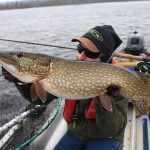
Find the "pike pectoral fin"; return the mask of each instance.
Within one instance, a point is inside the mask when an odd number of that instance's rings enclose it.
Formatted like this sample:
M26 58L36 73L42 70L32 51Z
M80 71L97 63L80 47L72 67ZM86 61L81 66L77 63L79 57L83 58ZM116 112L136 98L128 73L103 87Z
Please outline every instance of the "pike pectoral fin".
M108 91L104 91L99 94L99 98L103 107L107 110L112 112L113 111L112 108L112 101L110 96L105 93Z
M132 101L133 105L134 105L136 110L137 110L140 115L144 115L148 116L149 114L149 108L146 103L142 102L140 102Z
M36 89L36 83L34 83L31 85L30 92L30 93L32 101L36 101L38 97L38 95Z
M46 92L43 88L42 85L38 82L36 82L36 90L39 97L44 104L46 101Z

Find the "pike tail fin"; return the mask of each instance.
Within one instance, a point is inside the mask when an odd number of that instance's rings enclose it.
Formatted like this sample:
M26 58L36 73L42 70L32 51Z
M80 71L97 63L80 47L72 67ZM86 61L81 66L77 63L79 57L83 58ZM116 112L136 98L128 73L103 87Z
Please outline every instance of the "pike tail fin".
M142 102L132 101L133 104L135 108L140 115L144 115L148 116L149 114L149 108L146 103Z
M150 112L150 110L147 104L143 102L132 101L132 102L135 107L135 108L140 115L144 115L148 116ZM149 95L150 93L150 74L149 74L142 72L135 72L135 74L137 74L141 79L144 83L146 88L148 89Z

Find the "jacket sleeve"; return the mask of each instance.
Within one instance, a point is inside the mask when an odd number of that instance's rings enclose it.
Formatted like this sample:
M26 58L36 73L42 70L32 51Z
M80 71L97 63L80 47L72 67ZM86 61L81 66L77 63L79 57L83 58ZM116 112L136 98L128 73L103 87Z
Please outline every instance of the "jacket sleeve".
M46 96L47 96L46 100L47 99L45 103L42 102L39 98L35 101L33 102L31 99L30 93L30 89L32 84L28 83L30 84L21 85L15 84L16 87L22 96L31 103L38 104L38 105L42 105L49 104L52 100L57 98L57 97L49 93L48 92Z
M120 95L117 95L113 97L112 98L113 112L110 112L104 109L100 103L99 100L95 100L96 118L96 123L100 129L105 129L100 131L105 132L102 134L109 135L111 137L113 137L117 135L119 133L123 132L127 123L127 113L128 103L128 99Z

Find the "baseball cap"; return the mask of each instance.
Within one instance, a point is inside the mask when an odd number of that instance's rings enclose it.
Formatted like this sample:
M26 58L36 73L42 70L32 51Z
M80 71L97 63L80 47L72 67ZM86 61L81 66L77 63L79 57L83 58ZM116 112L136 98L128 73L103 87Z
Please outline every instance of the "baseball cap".
M92 49L94 50L96 49L100 51L101 53L100 57L103 62L107 62L111 56L112 54L122 42L122 41L117 34L111 25L104 25L100 26L95 26L95 27L91 29L82 36L81 37L72 39L72 42L77 42L81 43L87 47L88 49Z

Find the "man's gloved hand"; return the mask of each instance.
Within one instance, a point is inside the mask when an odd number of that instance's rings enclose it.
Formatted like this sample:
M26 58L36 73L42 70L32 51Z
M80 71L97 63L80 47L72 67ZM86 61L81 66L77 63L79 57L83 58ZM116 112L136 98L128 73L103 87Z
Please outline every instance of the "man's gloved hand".
M9 73L7 70L2 67L2 74L6 80L10 81L11 82L17 84L22 82L20 81Z
M110 96L116 96L120 94L120 87L119 87L116 85L111 85L108 87L107 87L106 91L107 90L106 94L108 94Z

